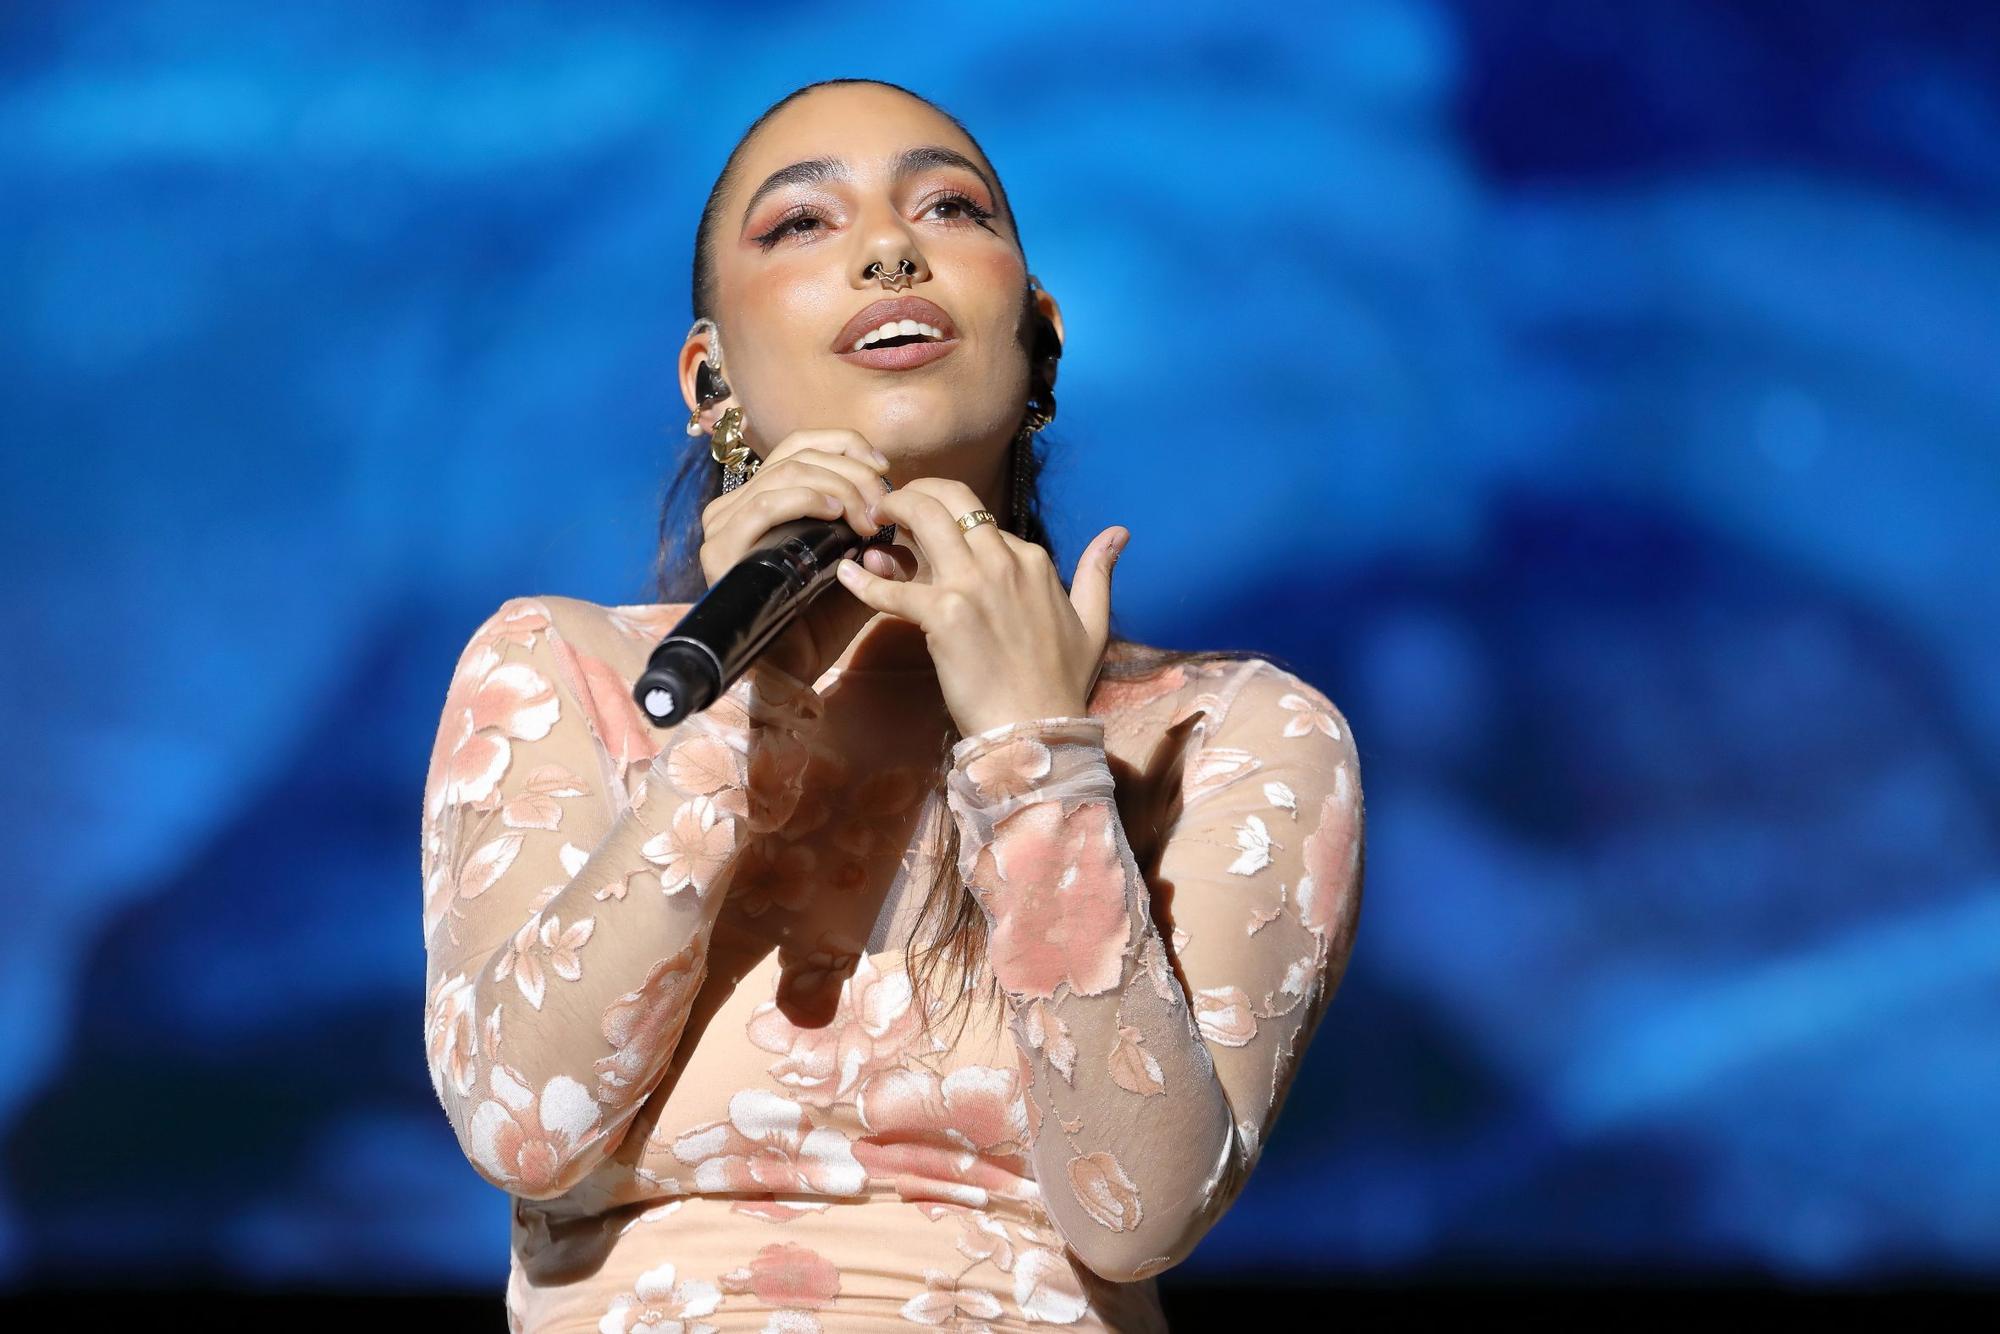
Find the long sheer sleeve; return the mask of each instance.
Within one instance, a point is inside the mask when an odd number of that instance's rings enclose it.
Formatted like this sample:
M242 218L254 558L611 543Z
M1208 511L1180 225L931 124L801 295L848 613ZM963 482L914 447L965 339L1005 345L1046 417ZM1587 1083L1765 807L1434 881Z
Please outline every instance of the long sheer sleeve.
M426 778L422 854L426 973L425 1042L432 1085L466 1156L486 1180L515 1195L540 1200L562 1195L616 1150L637 1109L670 1065L706 970L706 950L734 860L751 834L781 826L796 804L822 701L810 688L773 666L757 664L711 707L666 730L652 728L631 700L630 687L582 638L574 599L512 598L485 620L464 648L451 679Z
M1343 717L1320 691L1261 658L1193 705L1209 715L1181 770L1180 810L1158 860L1158 894L1170 909L1171 950L1154 919L1156 892L1139 871L1115 802L1101 719L1077 717L1019 721L958 742L947 793L961 836L961 871L990 923L989 960L1006 999L1027 1082L1032 1158L1046 1210L1080 1260L1104 1279L1129 1283L1181 1262L1238 1196L1283 1103L1301 1056L1346 966L1358 918L1363 878L1363 817L1357 754Z

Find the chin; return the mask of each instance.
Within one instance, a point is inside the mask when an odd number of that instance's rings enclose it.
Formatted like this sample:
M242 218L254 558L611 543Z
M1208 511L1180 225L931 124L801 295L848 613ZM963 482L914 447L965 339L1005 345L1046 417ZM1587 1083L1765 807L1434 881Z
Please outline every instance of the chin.
M893 458L926 454L949 447L953 442L977 433L965 421L959 404L943 395L898 393L892 402L873 404L871 410L858 414L864 424L856 428L875 445Z

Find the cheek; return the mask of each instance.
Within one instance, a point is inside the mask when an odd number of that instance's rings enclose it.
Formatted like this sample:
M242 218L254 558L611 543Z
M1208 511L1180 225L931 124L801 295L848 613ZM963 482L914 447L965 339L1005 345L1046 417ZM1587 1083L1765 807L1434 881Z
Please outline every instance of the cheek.
M1017 255L1011 252L986 253L974 260L971 276L985 308L982 324L1007 346L1015 341L1019 325L1022 292L1026 284L1026 271Z
M827 346L850 314L856 297L827 260L813 261L803 256L789 262L769 265L749 274L735 275L727 294L728 308L737 319L734 334L724 336L736 386L753 420L751 432L754 443L767 450L792 430L828 425L827 410L839 392L838 367Z
M738 326L733 343L726 338L724 346L741 372L755 376L758 397L773 404L790 399L794 391L812 388L806 381L824 372L821 362L835 333L850 315L856 294L823 263L800 262L772 266L744 279L731 293Z
M848 314L837 304L844 288L836 274L829 274L825 266L802 263L770 266L745 283L740 291L740 307L744 320L760 330L760 336L775 347L794 348L800 344L813 345L830 340Z
M1026 286L1027 272L1019 256L1010 249L1000 248L986 248L974 261L976 275L982 290L1003 294L1005 303L1009 309L1016 308L1020 293Z

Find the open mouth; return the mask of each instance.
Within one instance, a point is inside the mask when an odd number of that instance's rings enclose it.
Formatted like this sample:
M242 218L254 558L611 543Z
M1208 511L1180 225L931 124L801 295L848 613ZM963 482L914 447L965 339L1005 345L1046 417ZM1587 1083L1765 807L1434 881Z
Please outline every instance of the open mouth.
M882 370L905 370L929 364L950 354L960 344L957 338L934 337L929 333L920 331L915 333L898 332L871 339L837 354L843 359L864 367Z
M835 338L830 349L845 360L870 369L903 370L927 364L948 355L959 343L958 332L949 313L930 300L912 294L874 302L852 316Z
M945 341L939 337L918 333L916 334L900 334L875 340L853 350L860 351L869 348L889 348L906 346L919 343Z

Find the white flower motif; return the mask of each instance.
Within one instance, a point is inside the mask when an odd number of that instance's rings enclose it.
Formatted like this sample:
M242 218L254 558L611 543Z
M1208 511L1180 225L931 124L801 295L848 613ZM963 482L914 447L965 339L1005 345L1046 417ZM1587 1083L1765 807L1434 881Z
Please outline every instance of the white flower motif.
M1305 736L1316 730L1335 740L1340 739L1341 734L1331 712L1322 708L1314 701L1296 692L1288 692L1279 699L1279 706L1295 714L1286 723L1282 734L1287 737Z
M706 1334L718 1327L692 1318L713 1313L721 1303L721 1292L714 1283L694 1278L678 1278L675 1265L668 1260L639 1275L632 1290L615 1298L598 1323L599 1334L659 1334L671 1330L678 1334Z
M1228 872L1240 875L1253 875L1272 863L1271 849L1280 845L1272 838L1266 825L1259 816L1252 814L1236 829L1235 842L1241 852L1227 868Z
M1295 821L1297 817L1296 795L1290 786L1279 780L1270 780L1263 785L1263 791L1266 799L1276 808L1281 808L1290 812Z

